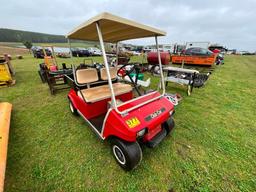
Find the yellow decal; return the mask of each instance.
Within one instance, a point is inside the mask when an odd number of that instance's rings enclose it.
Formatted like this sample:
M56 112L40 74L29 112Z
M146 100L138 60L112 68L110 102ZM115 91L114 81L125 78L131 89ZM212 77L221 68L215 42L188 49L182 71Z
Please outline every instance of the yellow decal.
M140 124L140 122L137 117L133 117L135 118L132 118L128 120L126 120L126 124L127 124L129 128L133 128Z

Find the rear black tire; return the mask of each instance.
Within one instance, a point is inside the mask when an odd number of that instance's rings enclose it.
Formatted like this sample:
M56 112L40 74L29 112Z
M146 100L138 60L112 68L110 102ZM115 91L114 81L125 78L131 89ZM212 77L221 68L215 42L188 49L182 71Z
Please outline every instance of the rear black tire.
M135 168L135 167L139 165L139 164L142 159L142 151L140 145L136 142L127 142L117 138L113 138L111 142L111 147L113 155L117 162L124 170L129 171Z
M175 123L173 118L171 117L169 118L168 119L168 120L164 122L164 124L163 125L167 132L167 135L172 131L175 126Z
M73 115L78 116L78 114L77 110L74 106L71 100L69 98L69 106L70 110Z

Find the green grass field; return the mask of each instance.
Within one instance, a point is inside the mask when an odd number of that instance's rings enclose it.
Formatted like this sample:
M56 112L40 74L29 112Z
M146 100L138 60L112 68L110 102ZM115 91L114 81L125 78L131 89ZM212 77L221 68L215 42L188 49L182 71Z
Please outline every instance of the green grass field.
M182 191L222 191L229 192L244 191L251 192L256 190L256 104L255 100L256 90L256 56L227 56L224 65L215 69L205 87L194 90L191 96L186 96L186 89L180 85L170 84L167 90L172 93L178 92L183 95L183 100L177 108L174 116L176 127L172 135L166 138L160 145L153 149L143 148L143 159L140 165L131 172L125 172L117 165L111 153L108 143L101 142L81 117L74 117L69 110L67 98L67 90L52 96L46 84L42 84L37 72L38 64L43 60L37 60L28 55L22 60L12 60L16 70L16 86L0 89L0 101L7 101L13 103L8 153L8 161L6 173L5 192L20 191L124 191ZM60 62L70 63L70 59L59 59Z

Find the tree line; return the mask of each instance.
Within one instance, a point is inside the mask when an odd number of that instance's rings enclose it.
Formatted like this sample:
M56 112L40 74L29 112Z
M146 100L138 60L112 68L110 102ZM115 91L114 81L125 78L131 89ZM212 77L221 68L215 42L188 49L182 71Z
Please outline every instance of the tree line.
M67 42L67 41L63 35L56 35L46 34L42 33L25 31L9 29L0 28L0 42L23 42L42 43L63 43Z

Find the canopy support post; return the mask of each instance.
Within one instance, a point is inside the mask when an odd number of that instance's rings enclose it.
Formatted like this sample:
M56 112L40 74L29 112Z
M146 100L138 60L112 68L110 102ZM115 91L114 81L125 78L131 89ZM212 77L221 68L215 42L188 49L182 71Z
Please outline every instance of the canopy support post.
M71 59L72 57L71 44L69 38L67 38L68 43L70 52Z
M157 35L156 34L155 39L157 52L159 65L160 69L161 82L161 86L163 91L162 95L163 94L164 96L165 92L165 86L164 79L163 70L162 66L160 53L159 48Z
M67 38L68 43L70 52L70 57L73 64L74 66L74 61L71 48L71 43L69 38Z
M107 74L108 79L108 83L111 93L111 107L115 109L117 109L115 96L113 87L110 73L109 68L109 67L106 55L103 39L100 27L98 22L96 22L96 26L99 39L102 52L104 62Z
M116 67L118 64L118 58L119 50L118 41L116 44Z

